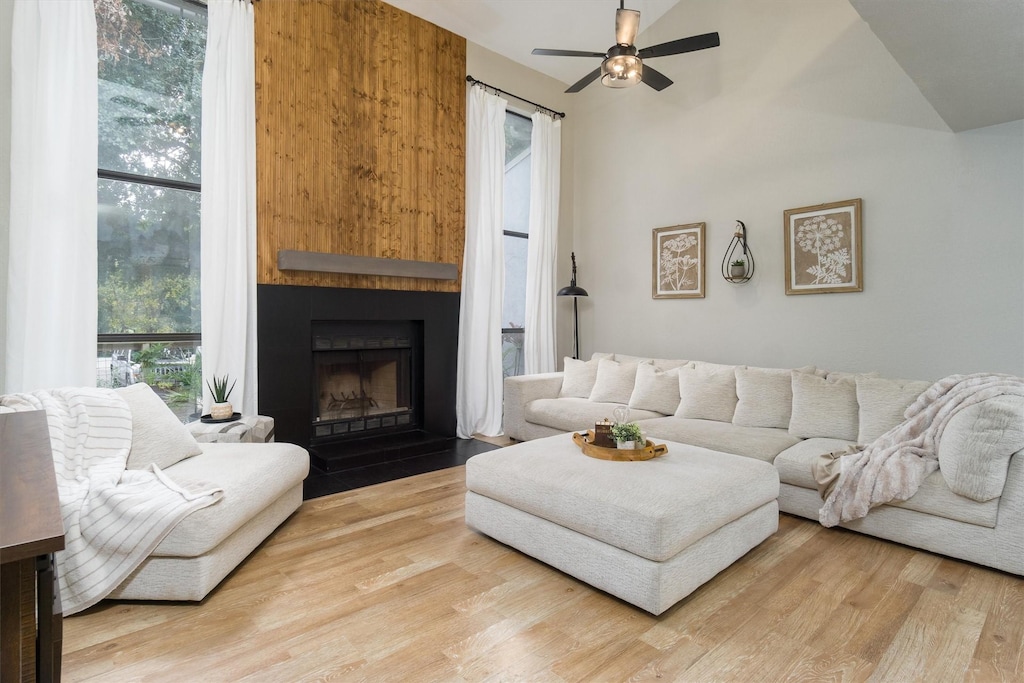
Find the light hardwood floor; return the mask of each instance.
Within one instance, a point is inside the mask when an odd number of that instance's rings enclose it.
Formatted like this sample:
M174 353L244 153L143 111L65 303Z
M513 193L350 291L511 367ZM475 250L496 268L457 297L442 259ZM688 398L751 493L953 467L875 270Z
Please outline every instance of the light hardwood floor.
M201 604L108 602L64 621L64 681L642 681L655 679L689 681L877 680L896 681L1024 681L1024 579L784 515L779 532L664 614L656 618L466 528L463 518L464 467L458 467L309 501Z

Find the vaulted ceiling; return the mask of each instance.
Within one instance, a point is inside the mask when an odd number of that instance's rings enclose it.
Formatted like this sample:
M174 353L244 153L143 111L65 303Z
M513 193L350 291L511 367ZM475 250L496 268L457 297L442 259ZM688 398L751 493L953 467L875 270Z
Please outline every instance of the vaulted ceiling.
M1014 0L848 0L952 130L958 132L1024 118L1024 1ZM458 34L479 45L567 84L575 82L590 64L578 59L541 57L529 54L535 46L601 52L614 42L614 12L620 3L608 0L386 0L393 5ZM641 36L636 43L643 48L642 32L676 5L687 0L628 0L627 7L641 11ZM723 37L723 49L727 48L727 37Z

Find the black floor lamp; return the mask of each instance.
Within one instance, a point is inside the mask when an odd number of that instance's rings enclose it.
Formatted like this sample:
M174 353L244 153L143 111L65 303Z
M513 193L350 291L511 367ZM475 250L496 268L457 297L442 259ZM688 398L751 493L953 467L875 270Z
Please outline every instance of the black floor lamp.
M577 298L581 296L589 296L586 290L577 286L576 273L576 263L574 251L571 255L572 263L572 275L570 285L561 289L557 292L557 296L573 296L574 331L574 358L579 359L578 309L577 304Z

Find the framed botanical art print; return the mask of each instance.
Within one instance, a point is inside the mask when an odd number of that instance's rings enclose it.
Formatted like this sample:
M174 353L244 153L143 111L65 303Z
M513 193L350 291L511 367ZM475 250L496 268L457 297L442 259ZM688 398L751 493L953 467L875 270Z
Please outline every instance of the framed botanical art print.
M784 213L786 295L863 291L862 200L857 199L788 210Z
M705 294L705 222L653 229L653 245L652 294L653 298L703 298Z

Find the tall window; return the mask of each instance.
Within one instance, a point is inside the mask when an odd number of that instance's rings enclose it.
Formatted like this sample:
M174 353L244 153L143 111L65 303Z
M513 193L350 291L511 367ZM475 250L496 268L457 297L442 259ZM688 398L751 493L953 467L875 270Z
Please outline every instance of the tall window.
M505 279L502 331L503 373L505 377L523 374L523 356L525 309L526 276L529 229L532 121L528 117L508 111L506 115L505 128L506 143L504 189L504 239Z
M152 385L184 417L195 410L195 397L202 392L197 351L200 338L200 171L201 87L206 38L205 7L183 0L94 0L97 21L99 94L98 247L99 336L97 370L99 385L119 386L143 380Z

